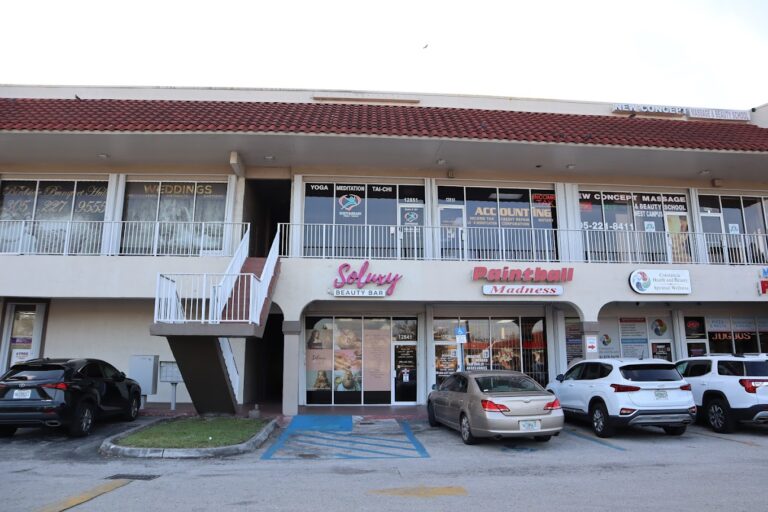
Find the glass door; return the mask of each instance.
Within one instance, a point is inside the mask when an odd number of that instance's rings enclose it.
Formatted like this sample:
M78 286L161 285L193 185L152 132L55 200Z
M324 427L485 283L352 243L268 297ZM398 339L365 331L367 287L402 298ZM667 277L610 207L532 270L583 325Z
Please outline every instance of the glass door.
M464 239L463 235L465 222L465 210L463 206L447 206L441 205L439 208L440 230L440 237L441 259L448 260L459 260L464 259Z
M689 238L689 229L688 218L686 214L674 213L666 213L665 218L666 230L668 234L667 244L668 254L667 260L676 263L687 263L691 262L691 248Z
M416 404L418 396L417 349L417 342L399 342L395 341L392 346L393 376L394 381L392 403L395 404Z
M399 207L398 219L400 232L398 238L400 259L424 259L424 205L402 204Z
M5 327L2 342L2 359L0 359L0 374L11 366L29 359L40 357L42 326L45 309L45 304L23 304L9 303L6 310Z
M722 263L727 261L727 252L725 246L725 242L722 225L722 214L707 214L701 213L702 228L704 235L710 264L711 263Z

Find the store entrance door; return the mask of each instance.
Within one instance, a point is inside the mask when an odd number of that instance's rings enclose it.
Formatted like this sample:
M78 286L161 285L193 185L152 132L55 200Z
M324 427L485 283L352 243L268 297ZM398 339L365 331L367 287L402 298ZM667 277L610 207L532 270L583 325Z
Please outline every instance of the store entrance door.
M29 304L9 303L6 309L5 326L0 347L0 374L5 372L12 365L31 359L39 357L41 344L43 322L46 304Z
M465 212L463 206L448 206L442 205L439 207L440 229L440 239L441 259L448 260L464 260L464 222Z
M405 259L424 259L424 253L425 244L424 235L424 205L402 204L399 207L399 226L400 232L398 237L398 241L400 258Z
M396 342L392 344L393 378L394 380L392 402L394 404L416 404L418 399L417 348L417 342Z

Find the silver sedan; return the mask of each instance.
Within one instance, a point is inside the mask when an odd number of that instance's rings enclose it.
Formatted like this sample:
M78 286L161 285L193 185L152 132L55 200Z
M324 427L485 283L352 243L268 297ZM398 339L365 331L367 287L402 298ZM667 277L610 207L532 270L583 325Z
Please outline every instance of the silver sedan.
M474 444L478 438L485 437L500 439L504 437L533 437L536 441L545 442L562 430L564 422L564 416L558 400L535 381L523 373L511 371L468 371L452 374L429 394L427 406L429 423L433 427L443 424L459 431L464 444Z

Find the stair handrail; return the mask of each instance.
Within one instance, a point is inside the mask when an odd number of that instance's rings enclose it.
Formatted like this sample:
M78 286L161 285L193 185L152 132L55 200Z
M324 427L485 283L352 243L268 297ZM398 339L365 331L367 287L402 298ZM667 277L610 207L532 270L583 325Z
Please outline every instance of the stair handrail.
M276 232L263 268L261 276L254 276L250 292L251 296L250 305L250 322L260 326L262 308L266 302L272 279L273 279L279 255L280 241L281 237L279 224Z
M211 300L214 301L211 308L210 323L218 323L225 307L228 299L234 288L241 270L248 256L249 251L250 229L250 224L247 224L245 232L221 280L218 284L213 286L211 293Z

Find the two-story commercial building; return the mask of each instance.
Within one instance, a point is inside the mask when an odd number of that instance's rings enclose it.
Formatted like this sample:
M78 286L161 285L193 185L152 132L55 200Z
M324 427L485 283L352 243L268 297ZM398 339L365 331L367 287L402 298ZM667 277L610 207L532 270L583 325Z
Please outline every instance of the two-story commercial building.
M458 368L520 369L544 384L580 357L656 357L670 360L710 352L768 352L768 107L737 111L658 105L638 105L436 95L315 91L36 87L4 87L0 89L0 370L31 357L98 357L126 369L131 355L150 354L178 365L184 379L179 400L193 400L199 411L232 411L237 403L281 401L284 414L296 414L300 406L422 404L433 385ZM162 382L150 401L169 401L170 385Z

